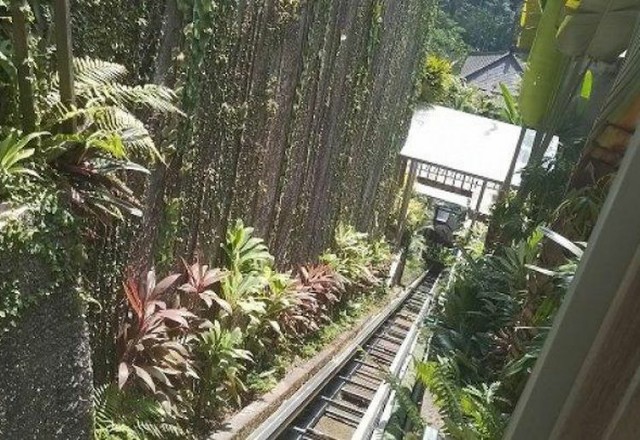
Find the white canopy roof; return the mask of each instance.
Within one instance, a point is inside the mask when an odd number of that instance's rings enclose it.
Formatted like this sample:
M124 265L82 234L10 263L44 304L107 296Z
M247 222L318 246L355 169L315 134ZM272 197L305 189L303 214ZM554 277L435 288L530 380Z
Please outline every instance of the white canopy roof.
M403 156L469 174L499 182L504 181L516 147L520 132L520 127L506 123L435 105L416 109L412 121L407 140L401 152ZM519 171L527 164L536 131L527 130L512 182L513 185L519 185L520 181ZM557 150L558 138L554 137L545 156L554 157Z

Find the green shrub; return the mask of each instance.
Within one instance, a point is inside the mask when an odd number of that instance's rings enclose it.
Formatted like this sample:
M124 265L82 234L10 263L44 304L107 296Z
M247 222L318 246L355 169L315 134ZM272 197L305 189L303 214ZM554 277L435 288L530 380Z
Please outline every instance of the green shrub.
M241 406L264 381L262 375L276 368L278 357L288 352L292 342L300 342L340 313L344 307L345 283L365 283L374 287L380 282L375 275L389 262L390 250L382 240L370 241L367 236L347 227L339 228L336 252L332 257L342 273L328 265L299 267L294 276L274 270L274 260L263 240L253 235L253 229L238 221L229 229L226 242L222 244L226 256L224 269L212 268L205 264L183 262L183 272L172 274L156 282L154 270L141 277L130 276L124 283L128 314L121 324L119 350L119 384L124 396L139 395L162 404L168 415L200 432L209 431L226 409ZM123 406L113 405L113 411L104 420L100 435L136 439L142 434L126 415L118 412Z
M94 390L94 440L177 440L193 438L188 432L181 428L175 419L155 400L146 396L129 393L119 390L114 384L100 386Z
M340 224L336 229L335 242L335 249L320 256L320 261L329 266L344 278L347 284L358 284L375 285L380 282L376 275L383 271L390 258L390 248L383 240L371 242L367 234L356 231L354 227Z
M576 260L571 260L552 270L537 267L542 241L545 236L563 246L578 258L583 254L581 248L545 228L539 228L528 239L490 254L467 259L460 263L447 290L440 295L437 306L429 320L429 326L433 332L432 353L437 360L423 367L423 379L433 394L445 420L447 432L452 439L492 439L501 437L509 415L512 411L539 354L562 297L576 269Z
M219 321L214 321L211 328L200 334L196 349L201 373L198 389L198 413L200 417L211 416L215 411L228 405L239 406L242 402L242 398L247 390L242 378L248 366L253 360L251 352L243 348L245 343L244 336L241 329L237 327L231 330L223 328Z

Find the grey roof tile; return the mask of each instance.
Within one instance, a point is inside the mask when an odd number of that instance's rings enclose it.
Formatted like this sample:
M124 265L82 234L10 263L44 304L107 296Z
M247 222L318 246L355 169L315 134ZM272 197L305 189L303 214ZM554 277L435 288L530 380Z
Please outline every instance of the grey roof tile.
M523 70L523 63L516 55L510 52L502 52L500 53L479 53L470 55L465 62L461 72L461 76L466 79L468 83L490 93L500 93L500 83L505 83L512 93L517 93Z

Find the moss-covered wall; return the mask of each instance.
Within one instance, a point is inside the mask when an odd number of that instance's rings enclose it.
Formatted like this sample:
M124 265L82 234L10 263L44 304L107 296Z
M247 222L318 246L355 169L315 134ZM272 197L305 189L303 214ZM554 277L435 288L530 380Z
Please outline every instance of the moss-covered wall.
M52 194L38 195L36 203L16 220L2 226L0 236L0 350L0 439L89 439L92 429L92 371L88 328L83 316L84 309L78 290L78 278L84 256L77 240L79 235L77 225L69 213L59 208L56 196Z
M215 259L228 222L240 216L268 240L281 265L313 259L329 244L334 228L341 219L355 224L362 230L377 232L385 227L396 187L396 158L407 132L414 87L414 74L422 55L428 0L179 0L129 2L122 0L96 2L78 0L73 11L76 53L119 60L129 66L135 80L161 79L179 87L184 111L190 116L178 122L172 133L159 136L168 144L168 169L157 171L147 194L151 206L142 228L144 239L138 241L154 261L166 254L189 256L198 252ZM106 34L112 22L119 33ZM177 33L168 30L176 20L179 24Z

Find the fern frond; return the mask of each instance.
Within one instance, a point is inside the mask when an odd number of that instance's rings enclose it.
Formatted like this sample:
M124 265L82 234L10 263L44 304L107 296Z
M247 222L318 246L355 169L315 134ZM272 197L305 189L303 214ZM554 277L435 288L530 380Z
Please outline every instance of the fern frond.
M133 150L138 153L145 153L162 161L162 157L160 153L157 149L149 133L142 122L132 114L117 107L104 107L97 111L93 115L93 121L96 125L98 129L108 132L118 134L126 148Z
M121 391L114 384L100 386L94 390L94 396L95 440L139 440L184 439L192 438L192 436L173 421L158 402L146 397L130 395Z
M396 392L396 398L399 405L405 412L408 419L414 427L422 431L424 430L425 426L424 422L421 417L420 410L416 402L414 402L411 390L402 384L398 378L392 375L387 375L385 379L390 385L391 389Z
M163 113L182 113L174 104L177 98L174 92L170 89L160 85L150 84L130 86L117 83L99 84L92 84L76 83L76 91L78 98L87 101L87 106L102 105L113 105L125 108L142 108Z
M131 152L140 155L145 155L163 162L163 158L157 149L148 131L142 122L131 113L114 106L96 106L79 109L69 109L59 103L54 108L58 114L53 125L57 125L73 118L83 123L81 130L97 131L96 136L103 138L109 138L116 135L124 146L126 155Z
M119 64L87 57L81 57L73 59L73 65L75 80L78 84L91 85L104 85L116 82L124 79L127 73L126 68Z

